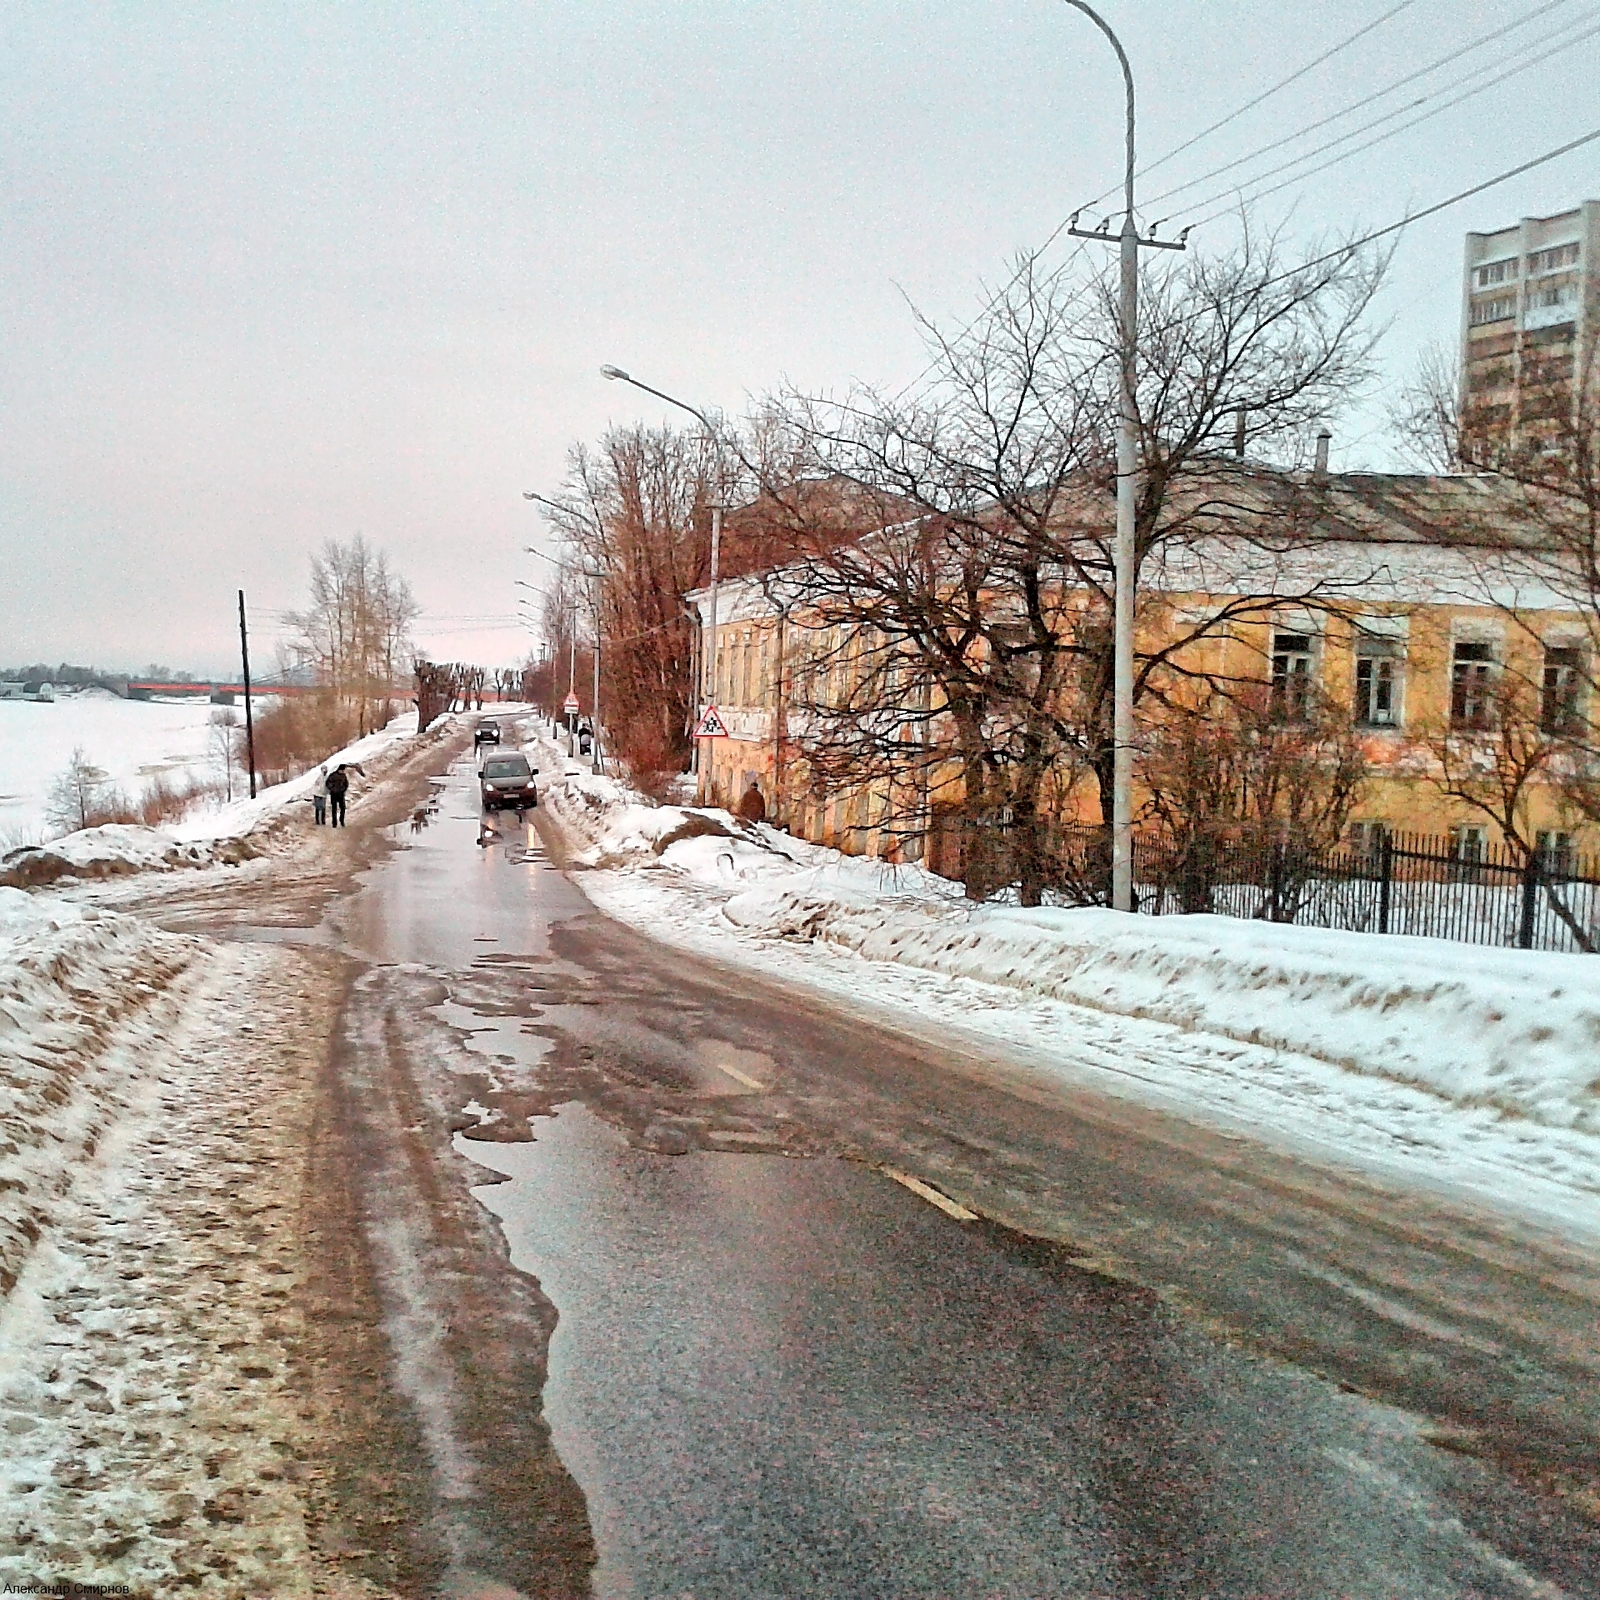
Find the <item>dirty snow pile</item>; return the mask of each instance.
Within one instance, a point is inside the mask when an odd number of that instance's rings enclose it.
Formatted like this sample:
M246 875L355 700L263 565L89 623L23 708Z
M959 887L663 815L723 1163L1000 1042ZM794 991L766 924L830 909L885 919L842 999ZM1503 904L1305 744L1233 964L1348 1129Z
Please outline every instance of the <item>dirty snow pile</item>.
M1588 956L1505 950L1398 936L1375 936L1206 916L1126 917L1103 909L1032 909L966 903L958 886L920 870L841 855L716 811L653 805L615 781L572 770L544 783L548 807L577 847L578 881L598 907L669 942L825 989L915 1023L980 1037L1032 1076L1132 1098L1296 1151L1488 1202L1589 1237L1600 1237L1600 962Z
M10 1292L32 1247L47 1230L55 1207L70 1188L76 1172L138 1093L140 1042L135 1015L194 959L198 941L161 931L137 919L76 907L0 887L0 1299ZM159 1044L158 1029L146 1043Z
M239 838L192 842L181 839L171 830L132 824L110 824L73 832L45 845L20 847L0 856L0 884L15 888L40 886L66 878L95 879L146 871L206 866L220 862L234 864L258 854L249 841Z

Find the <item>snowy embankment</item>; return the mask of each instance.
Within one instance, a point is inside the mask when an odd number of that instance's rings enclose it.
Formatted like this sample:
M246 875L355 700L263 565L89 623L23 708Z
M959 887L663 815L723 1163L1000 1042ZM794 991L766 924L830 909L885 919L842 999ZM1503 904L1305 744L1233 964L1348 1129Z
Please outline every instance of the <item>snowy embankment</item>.
M11 1291L34 1244L49 1230L52 1213L111 1126L127 1113L138 1091L144 1056L160 1044L162 1029L140 1026L139 1013L191 963L200 947L195 939L164 932L139 919L70 906L0 887L0 1301Z
M103 878L145 871L236 864L261 854L273 831L285 822L295 804L308 804L317 773L314 769L286 782L262 789L254 799L247 798L197 813L163 828L116 824L81 830L40 845L19 847L0 856L0 884L30 889L66 878ZM325 765L351 764L363 768L354 793L381 775L415 737L416 713L410 712L326 758ZM447 715L429 733L445 731L456 719Z
M180 785L187 781L214 780L222 775L210 718L218 709L205 697L141 701L124 699L103 688L62 692L54 703L0 701L0 842L36 842L48 834L46 816L51 788L78 748L104 775L109 786L135 798L150 779L162 778Z
M1128 919L1113 912L970 905L956 886L920 870L847 857L717 812L653 805L610 780L575 771L545 785L545 801L574 844L580 883L599 907L662 938L984 1038L1035 1074L1136 1099L1285 1147L1481 1200L1600 1238L1600 962L1591 957L1515 951L1197 916Z

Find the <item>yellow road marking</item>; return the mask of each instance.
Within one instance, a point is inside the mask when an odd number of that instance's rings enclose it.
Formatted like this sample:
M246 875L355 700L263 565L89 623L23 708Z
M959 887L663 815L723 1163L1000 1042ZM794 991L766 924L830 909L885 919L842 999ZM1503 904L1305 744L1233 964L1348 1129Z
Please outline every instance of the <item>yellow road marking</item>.
M735 1068L719 1061L712 1063L715 1067L742 1085L754 1091L763 1091L766 1086Z
M956 1220L967 1221L977 1220L977 1214L959 1204L930 1185L908 1174L889 1167L881 1167L881 1171L888 1177L905 1187Z

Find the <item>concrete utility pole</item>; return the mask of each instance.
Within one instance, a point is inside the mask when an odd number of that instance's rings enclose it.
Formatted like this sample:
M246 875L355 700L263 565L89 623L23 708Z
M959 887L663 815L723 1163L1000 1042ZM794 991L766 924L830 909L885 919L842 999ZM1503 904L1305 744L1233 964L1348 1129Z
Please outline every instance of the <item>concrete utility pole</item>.
M595 625L593 656L593 680L591 710L591 738L593 759L592 770L598 774L604 771L601 753L600 728L601 640L598 604L594 611Z
M245 598L245 592L241 589L238 593L239 621L241 641L242 673L245 705L250 798L256 798L257 786L253 725L252 693L248 651Z
M1131 68L1120 41L1104 19L1083 0L1065 1L1091 19L1113 46L1124 76L1126 100L1126 149L1123 226L1117 239L1120 253L1119 359L1120 379L1120 417L1117 450L1118 499L1114 551L1115 597L1114 607L1113 850L1112 904L1117 910L1133 911L1132 789L1135 574L1136 563L1135 528L1138 469L1138 417L1136 391L1138 252L1140 246L1182 251L1188 230L1175 242L1139 237L1134 209L1135 143L1135 97ZM1075 237L1110 240L1108 224L1095 231L1078 229L1076 212L1067 231Z
M709 652L703 652L702 668L708 672L707 680L702 686L702 698L707 705L714 703L716 690L716 675L720 549L724 509L719 503L711 507L711 540L709 596L709 637L711 644Z

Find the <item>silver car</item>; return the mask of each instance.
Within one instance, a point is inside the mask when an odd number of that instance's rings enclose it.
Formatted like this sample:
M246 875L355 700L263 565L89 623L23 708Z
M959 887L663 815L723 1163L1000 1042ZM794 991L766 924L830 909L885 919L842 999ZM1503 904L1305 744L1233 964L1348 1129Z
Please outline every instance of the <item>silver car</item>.
M510 806L520 810L538 805L534 774L525 756L519 753L496 753L485 760L479 774L483 810L491 811Z

